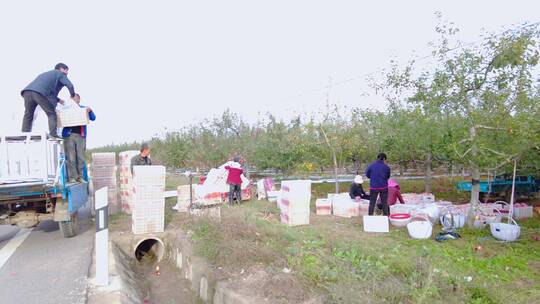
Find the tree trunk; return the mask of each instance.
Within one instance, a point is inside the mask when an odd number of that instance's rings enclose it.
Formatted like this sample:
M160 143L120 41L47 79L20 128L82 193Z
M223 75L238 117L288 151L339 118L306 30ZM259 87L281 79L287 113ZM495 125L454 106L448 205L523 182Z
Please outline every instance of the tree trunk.
M479 178L480 180L480 171L478 167L475 162L478 156L478 150L476 142L476 127L471 127L469 131L470 136L472 144L471 149L471 155L472 159L471 164L471 181L472 185L471 192L470 205L468 214L467 219L467 224L470 228L474 228L474 223L476 219L476 212L478 205L480 189Z
M335 149L331 144L323 127L321 125L320 129L324 137L326 143L330 149L332 154L333 161L334 167L335 187L335 193L338 194L339 192L338 170L338 166L337 157Z
M431 152L429 152L426 157L425 166L425 192L427 193L431 193L432 191L432 156Z
M399 174L401 178L404 174L403 166L403 162L400 162L399 165Z

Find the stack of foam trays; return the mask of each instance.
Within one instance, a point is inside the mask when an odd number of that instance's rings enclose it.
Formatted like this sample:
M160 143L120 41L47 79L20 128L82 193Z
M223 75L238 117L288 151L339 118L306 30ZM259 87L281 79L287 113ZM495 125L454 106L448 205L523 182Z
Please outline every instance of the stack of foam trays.
M290 226L309 225L310 213L311 187L311 180L294 180L292 181L283 181L281 184L281 193L279 201L279 205L281 212L281 222Z
M164 213L165 201L164 197L165 183L165 167L161 166L134 166L133 171L133 184L134 188L133 192L132 211L132 232L136 234L164 232Z
M138 151L125 151L119 153L119 162L120 190L121 206L123 211L128 214L131 214L132 207L133 193L133 185L131 167L131 159L139 153Z
M190 185L181 185L177 187L177 202L178 212L187 212L189 211L190 203Z
M119 211L117 195L116 163L116 153L92 153L91 176L94 192L104 187L108 187L108 196L109 214L114 214Z

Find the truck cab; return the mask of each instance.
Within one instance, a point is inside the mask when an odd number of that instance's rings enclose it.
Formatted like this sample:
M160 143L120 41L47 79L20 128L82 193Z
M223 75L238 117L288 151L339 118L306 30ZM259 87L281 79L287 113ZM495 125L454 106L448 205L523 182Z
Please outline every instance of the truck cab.
M67 184L67 178L66 163L62 140L48 138L46 134L26 133L21 133L7 136L0 136L0 214L4 222L27 228L35 226L41 221L48 220L53 220L59 223L60 232L65 237L71 237L76 235L78 230L77 219L77 211L88 202L88 178L85 173L85 182Z

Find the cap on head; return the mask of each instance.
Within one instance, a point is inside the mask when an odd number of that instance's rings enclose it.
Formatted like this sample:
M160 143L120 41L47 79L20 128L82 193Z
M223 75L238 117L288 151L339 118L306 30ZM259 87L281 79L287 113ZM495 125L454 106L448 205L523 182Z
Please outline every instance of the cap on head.
M56 63L55 69L58 70L63 69L68 70L69 68L66 64L62 63L58 63L57 65Z
M145 142L141 144L140 152L143 152L145 150L150 149L150 147L148 143Z
M379 153L377 157L378 160L386 160L387 158L386 154L384 153Z
M234 162L240 162L241 159L240 156L235 156L233 159Z
M356 175L354 179L354 183L359 184L363 184L363 179L361 175Z

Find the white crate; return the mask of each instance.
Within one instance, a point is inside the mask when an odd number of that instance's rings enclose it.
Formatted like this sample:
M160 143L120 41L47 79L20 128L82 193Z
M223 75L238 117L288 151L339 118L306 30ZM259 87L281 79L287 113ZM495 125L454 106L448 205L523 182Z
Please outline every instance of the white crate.
M301 212L309 212L310 208L310 201L305 199L301 200L289 200L282 198L280 198L279 202L281 202L279 206L282 212L290 213Z
M89 121L88 113L86 108L74 107L67 108L56 110L57 118L57 124L58 128L88 125Z
M281 219L281 223L286 224L289 226L309 225L310 216L310 212L301 212L299 213L285 214L283 213L280 215Z
M154 219L134 220L132 220L132 231L135 235L136 234L159 233L164 231L164 218L158 218Z
M328 199L317 199L315 204L316 206L316 214L319 215L331 215L332 213L332 204L330 200Z
M134 166L133 170L134 174L133 181L136 186L141 185L165 185L165 180L166 172L164 166Z
M20 133L12 136L0 136L0 181L29 180L40 180L44 182L52 181L56 177L60 154L62 150L62 144L56 141L49 141L45 134Z
M160 185L158 186L136 186L133 191L133 194L134 200L148 200L163 199L164 195L164 187Z
M115 166L116 164L116 154L112 152L110 153L92 153L92 166Z
M150 202L146 203L148 204L139 204L141 203L135 204L135 203L131 205L132 209L132 219L134 220L145 219L149 219L159 217L164 217L164 203Z
M190 200L188 199L186 200L177 200L177 202L176 207L178 212L188 212L189 210L190 204Z

